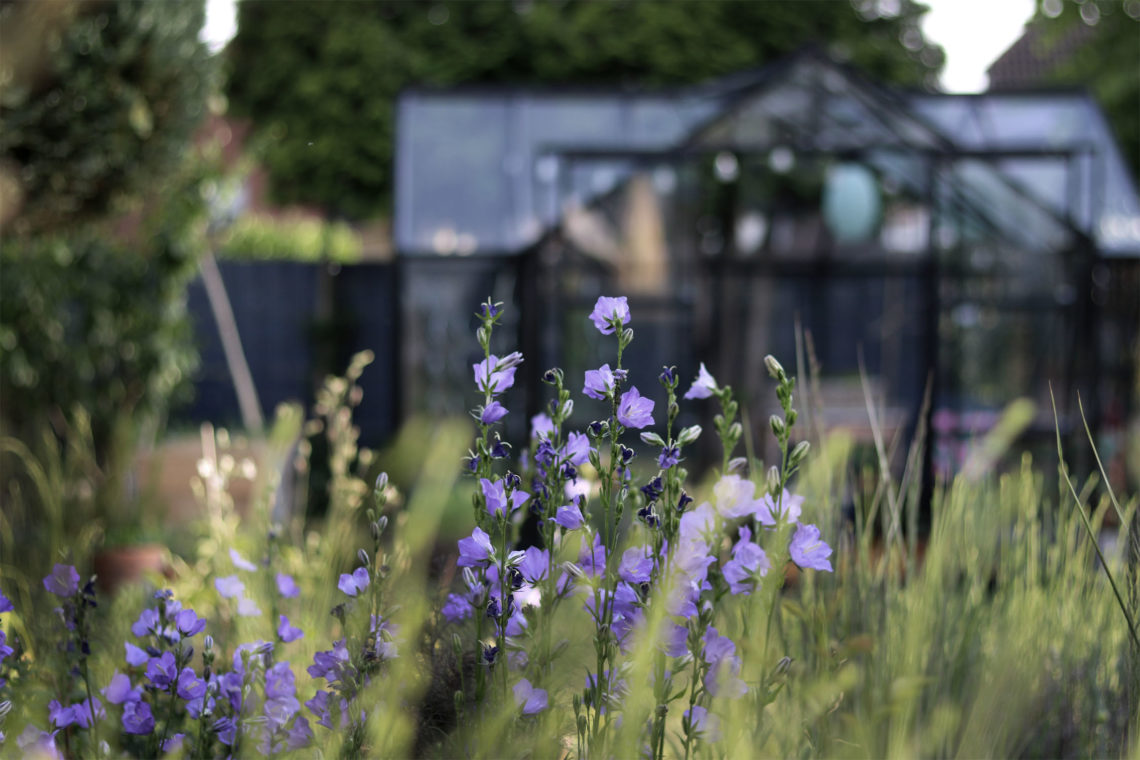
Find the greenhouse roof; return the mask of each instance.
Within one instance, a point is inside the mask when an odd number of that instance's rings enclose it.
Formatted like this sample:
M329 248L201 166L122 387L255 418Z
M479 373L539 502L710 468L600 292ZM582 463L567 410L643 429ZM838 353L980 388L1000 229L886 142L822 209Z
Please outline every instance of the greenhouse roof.
M847 67L809 51L753 72L744 72L694 88L653 92L492 87L405 91L398 102L395 229L396 247L404 254L456 254L517 252L527 247L558 222L565 201L584 203L608 192L627 177L634 166L709 151L763 152L777 148L859 157L902 184L919 189L926 181L925 160L948 162L955 203L962 213L1022 245L1060 247L1078 230L1090 236L1103 255L1140 255L1140 202L1128 171L1099 108L1085 93L1001 93L972 96L900 93L877 85ZM565 157L592 158L591 164L564 161Z

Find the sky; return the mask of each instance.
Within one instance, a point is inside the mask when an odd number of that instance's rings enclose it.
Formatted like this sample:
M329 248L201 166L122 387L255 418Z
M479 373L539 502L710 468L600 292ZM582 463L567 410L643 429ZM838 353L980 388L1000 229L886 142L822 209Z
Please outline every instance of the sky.
M1034 12L1034 0L923 0L931 9L924 18L923 32L927 39L941 45L946 52L947 60L942 76L942 85L947 92L982 92L987 86L986 68L1020 36L1024 26ZM202 36L215 50L220 49L236 32L235 0L207 0L207 20Z

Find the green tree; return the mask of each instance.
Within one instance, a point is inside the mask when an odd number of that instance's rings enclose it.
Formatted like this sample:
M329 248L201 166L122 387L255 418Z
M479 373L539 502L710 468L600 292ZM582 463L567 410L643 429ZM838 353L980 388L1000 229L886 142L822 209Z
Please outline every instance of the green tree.
M1054 62L1044 72L1042 84L1086 86L1100 103L1114 131L1134 178L1140 179L1140 2L1131 0L1038 0L1038 10L1032 23L1042 26L1041 49L1037 51L1042 60ZM1069 47L1065 43L1075 35L1083 41L1067 54L1051 56L1052 49Z
M275 198L282 202L312 204L357 219L386 213L390 197L395 95L408 84L509 83L594 84L618 86L687 84L761 65L811 42L823 45L875 77L893 83L933 87L944 58L941 49L926 42L918 25L926 8L910 0L891 3L862 0L855 2L653 2L642 0L620 2L529 0L514 2L261 2L242 0L238 12L238 34L227 49L228 93L233 112L249 116L260 139Z
M195 271L205 226L205 205L200 188L207 164L193 160L192 137L215 85L214 63L198 37L204 18L204 0L164 3L131 0L0 2L0 222L5 226L0 251L0 423L6 453L16 439L45 461L81 461L82 489L57 467L53 475L68 498L68 519L102 518L123 507L123 478L142 424L161 422L175 393L197 360L185 311L186 286ZM0 463L6 523L13 535L32 537L43 527L46 502L43 479L21 477L32 470L25 455L23 467L10 458Z
M126 1L72 2L64 0L36 3L0 1L0 112L5 127L0 132L0 196L7 235L54 231L103 218L125 197L150 191L184 154L194 129L203 117L212 77L208 52L197 38L204 20L204 0L173 3L134 2Z

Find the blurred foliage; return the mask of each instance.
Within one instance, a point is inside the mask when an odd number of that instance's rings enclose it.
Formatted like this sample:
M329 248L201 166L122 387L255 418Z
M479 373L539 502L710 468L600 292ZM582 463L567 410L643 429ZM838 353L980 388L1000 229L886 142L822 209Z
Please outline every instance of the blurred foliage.
M1132 0L1037 0L1038 9L1033 21L1044 29L1042 54L1054 46L1061 47L1067 35L1080 34L1079 26L1091 27L1088 38L1074 49L1071 55L1062 56L1044 76L1043 84L1081 86L1089 89L1104 110L1135 181L1140 179L1140 2Z
M104 473L106 492L96 496L98 510L113 509L120 499L120 476L139 424L161 421L172 403L178 400L197 361L185 303L186 286L195 272L204 233L204 206L193 182L162 202L133 240L116 239L100 228L88 227L64 236L6 237L0 245L0 342L5 358L0 367L0 420L6 433L24 440L38 440L49 423L61 438L79 409L90 419L90 440L94 458Z
M219 242L219 257L232 260L287 260L305 262L318 262L326 259L343 264L359 262L361 253L361 241L349 224L341 222L326 222L319 219L295 218L271 218L248 215L240 218L225 230Z
M204 20L204 0L174 3L114 2L73 2L55 0L40 3L0 2L0 109L5 127L0 133L0 176L3 180L3 220L12 222L7 234L51 231L104 216L127 194L147 191L163 173L176 165L205 109L214 68L198 35Z
M205 244L206 203L201 189L214 164L190 150L192 133L206 109L215 67L198 35L204 18L204 0L170 4L109 0L94 2L48 0L38 3L0 2L0 104L5 125L0 137L0 217L5 233L0 245L0 432L25 445L24 456L9 454L2 464L4 497L22 486L29 500L44 502L46 491L35 482L33 462L79 462L89 494L65 494L65 513L80 501L89 501L94 517L127 514L126 473L141 429L156 430L197 361L185 308L186 288Z
M691 84L770 62L808 43L819 43L882 82L932 87L943 62L942 50L924 40L919 24L926 8L910 0L831 3L775 2L592 2L588 0L507 2L244 2L238 5L238 33L226 51L229 101L234 112L252 117L258 136L265 139L264 157L276 199L284 203L311 203L355 219L387 213L392 189L392 150L395 128L394 99L401 88L414 84L447 86L461 83L592 84L611 86L655 86Z

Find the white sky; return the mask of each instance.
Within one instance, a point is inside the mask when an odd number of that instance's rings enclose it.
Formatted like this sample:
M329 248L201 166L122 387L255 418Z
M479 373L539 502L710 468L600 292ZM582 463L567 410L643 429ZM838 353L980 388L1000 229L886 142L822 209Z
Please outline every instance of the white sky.
M943 46L948 57L942 76L942 83L947 92L981 92L987 85L986 68L1019 37L1034 8L1034 0L921 0L931 8L924 18L923 31L927 39ZM235 0L207 0L207 20L201 36L215 50L220 50L236 31Z

